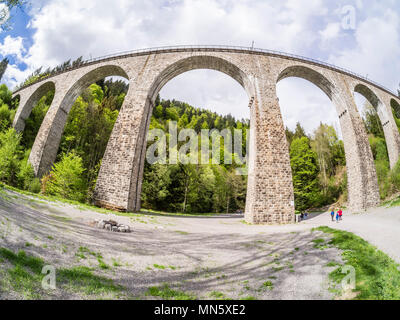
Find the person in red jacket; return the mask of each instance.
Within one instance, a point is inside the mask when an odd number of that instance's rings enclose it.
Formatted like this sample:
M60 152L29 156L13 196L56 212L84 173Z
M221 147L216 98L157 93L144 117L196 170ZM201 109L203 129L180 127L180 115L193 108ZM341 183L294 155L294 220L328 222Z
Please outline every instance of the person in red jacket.
M342 219L343 213L341 209L340 208L338 212L339 218L341 221Z

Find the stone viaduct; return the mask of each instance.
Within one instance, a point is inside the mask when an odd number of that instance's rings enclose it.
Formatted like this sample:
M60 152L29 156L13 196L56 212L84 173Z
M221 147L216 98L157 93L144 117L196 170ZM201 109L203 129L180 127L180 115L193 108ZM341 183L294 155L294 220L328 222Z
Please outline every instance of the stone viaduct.
M400 157L400 137L392 112L391 106L400 106L400 99L390 91L362 77L345 70L320 62L302 57L266 50L238 47L193 46L189 47L172 47L143 50L95 59L22 88L12 94L21 99L13 125L17 131L24 131L25 122L38 100L50 89L55 89L55 96L37 135L29 159L37 176L42 176L50 170L55 159L68 114L75 100L90 84L109 76L122 76L129 80L129 89L108 143L99 174L95 191L95 204L107 208L130 211L140 211L141 186L145 157L146 137L153 106L158 93L168 81L185 72L196 69L211 69L225 73L240 83L249 96L251 109L251 127L248 187L245 218L249 223L262 224L284 224L294 222L294 197L288 145L276 91L276 83L287 77L299 77L311 82L322 90L330 99L337 110L343 136L347 164L349 207L353 210L364 210L378 205L380 201L376 172L372 153L364 125L355 103L354 92L360 93L376 108L384 128L392 168Z

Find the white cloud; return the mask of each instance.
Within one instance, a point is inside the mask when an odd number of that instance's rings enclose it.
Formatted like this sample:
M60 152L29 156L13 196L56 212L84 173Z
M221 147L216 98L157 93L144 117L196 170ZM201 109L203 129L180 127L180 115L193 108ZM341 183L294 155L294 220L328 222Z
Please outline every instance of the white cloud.
M400 53L399 16L391 7L398 7L397 1L389 0L384 4L379 2L348 1L310 0L306 1L290 0L275 1L255 0L115 0L64 0L52 1L41 0L33 3L29 28L34 29L31 46L26 53L21 51L22 60L29 66L23 74L13 66L6 72L6 79L18 79L39 67L53 66L71 58L97 56L129 50L156 46L190 44L217 44L250 46L253 40L258 47L308 55L312 58L322 59L364 74L369 73L371 78L375 78L388 86L394 87L399 80L395 70L400 70L398 58ZM200 71L182 75L168 83L162 91L164 97L184 100L193 105L225 113L230 112L237 117L248 117L247 100L243 89L226 76L210 71ZM320 121L333 123L338 120L335 110L327 106L327 102L312 97L318 95L318 89L309 90L304 82L287 81L281 84L279 94L287 125L291 126L298 121L303 122L310 133ZM340 5L354 5L357 9L357 29L354 33L341 30Z
M334 39L338 37L341 29L341 27L340 23L329 23L324 30L323 30L319 32L322 41L325 41Z
M9 64L5 73L2 79L2 83L4 80L4 82L8 87L12 88L24 81L29 74L30 74L30 70L21 71L18 67L18 66L11 64Z
M14 38L8 35L4 39L3 43L0 43L0 54L4 56L10 55L15 56L15 58L21 61L23 59L23 55L26 51L23 44L23 39L22 37L18 37Z
M249 101L246 93L242 86L233 79L226 75L217 71L201 70L194 70L173 79L161 90L160 95L165 99L173 99L189 103L194 106L201 108L207 109L220 114L231 114L237 119L246 118L250 118L250 111L248 107ZM188 86L193 86L195 90L187 90Z
M279 82L277 86L277 93L279 98L279 102L285 126L293 130L295 129L297 122L300 122L308 134L312 134L321 122L334 126L341 137L340 124L336 110L333 104L327 96L317 87L306 80L295 78L288 78Z
M400 61L398 57L400 56L400 18L398 13L390 9L383 9L381 15L377 16L369 17L364 20L359 22L354 37L354 42L346 49L331 54L329 61L335 64L342 66L369 78L378 82L390 88L396 88L400 78L398 71L400 68Z

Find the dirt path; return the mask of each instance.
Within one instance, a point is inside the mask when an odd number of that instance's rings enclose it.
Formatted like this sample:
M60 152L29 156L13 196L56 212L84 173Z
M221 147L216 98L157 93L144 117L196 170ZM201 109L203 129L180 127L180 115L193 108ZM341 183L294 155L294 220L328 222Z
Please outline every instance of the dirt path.
M381 208L372 209L364 213L356 214L349 214L345 212L344 213L343 221L338 223L330 221L330 213L325 213L317 216L307 221L303 222L303 226L311 227L325 225L338 229L351 232L361 237L375 246L393 258L396 262L400 263L400 207L386 208L381 207Z
M243 223L243 217L232 216L216 217L178 217L150 215L112 216L60 203L52 203L11 192L7 192L0 197L0 247L11 249L15 252L22 249L28 254L40 257L58 269L73 266L87 266L93 268L96 274L110 278L127 289L130 298L154 299L156 294L148 292L150 287L161 287L164 283L178 291L187 293L199 299L229 298L234 299L332 299L333 295L329 290L328 274L334 269L325 266L331 261L341 262L340 251L334 248L320 249L315 247L314 239L327 237L319 232L311 232L311 224L284 227L250 226ZM97 229L89 225L94 219L112 218L121 223L130 225L133 230L131 234L119 234ZM73 295L69 292L58 289L46 298L86 298L78 292ZM10 298L16 294L3 288L0 292L0 298ZM98 253L108 268L103 269L99 266Z

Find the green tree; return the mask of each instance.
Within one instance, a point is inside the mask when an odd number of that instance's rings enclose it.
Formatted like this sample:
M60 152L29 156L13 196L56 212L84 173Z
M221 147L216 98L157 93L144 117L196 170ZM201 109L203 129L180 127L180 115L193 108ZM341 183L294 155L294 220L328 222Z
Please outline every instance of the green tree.
M16 185L17 181L17 174L19 170L20 159L22 155L22 149L20 145L21 138L21 134L19 134L12 128L0 133L0 181L10 185Z
M73 152L63 155L63 156L60 162L56 163L50 173L50 177L45 189L45 193L51 195L60 196L66 199L80 201L84 201L86 198L87 185L84 176L84 170L82 159Z
M318 177L317 156L310 146L310 141L306 136L301 138L295 138L292 143L290 152L291 164L293 175L293 180L296 208L299 210L304 210L313 205L318 193Z
M9 105L3 104L0 107L0 132L1 132L7 129L11 124L11 115L12 113L8 106Z
M369 134L373 134L376 137L385 138L383 129L382 124L377 113L375 109L372 105L367 102L365 105L363 119L364 117L364 122L366 126L367 131Z
M9 61L7 58L4 58L0 63L0 82L7 68Z
M170 168L166 165L155 164L149 165L146 161L145 165L144 176L142 186L142 194L141 198L143 207L147 208L160 209L165 209L167 204L166 205L166 200L170 194L169 185L170 187L171 180L170 176L171 172Z
M41 188L40 181L40 179L35 177L34 171L32 166L29 162L28 160L29 156L31 150L26 150L23 158L20 162L19 167L19 171L17 175L18 183L18 187L24 190L26 190L35 193L39 193Z

